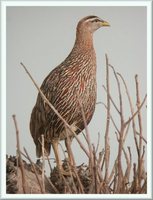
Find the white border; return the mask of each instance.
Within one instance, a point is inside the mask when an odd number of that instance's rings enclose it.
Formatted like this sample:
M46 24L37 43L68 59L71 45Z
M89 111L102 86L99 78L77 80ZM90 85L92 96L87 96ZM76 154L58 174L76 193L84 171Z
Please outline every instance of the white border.
M6 13L6 7L3 5L1 5L1 46L2 44L1 49L1 98L2 96L1 101L1 164L1 184L1 196L4 191L6 191L6 184L3 183L6 183L6 176L3 176L7 174L6 173L4 165L2 167L2 163L6 163L6 135L2 135L6 133L6 17L5 19ZM3 179L4 182L2 182Z
M152 103L151 99L152 95L151 96L152 86L152 77L151 48L151 37L152 33L151 20L151 16L152 12L151 11L152 1L1 1L1 42L2 46L1 53L1 92L2 96L1 103L1 134L1 179L1 198L6 199L34 199L32 198L39 199L80 199L78 198L85 199L94 199L92 198L101 199L132 199L132 198L137 199L147 199L152 198L152 192L151 188L152 184L152 170L151 166L152 162L151 154L152 150L151 146L152 140L152 134L151 132L152 128L151 123L152 125L152 110L151 103ZM146 6L147 8L147 67L147 88L148 98L147 103L148 101L147 122L148 138L149 138L147 146L147 161L148 181L147 194L129 194L131 195L123 194L115 194L111 195L107 194L79 194L75 195L67 194L69 195L63 194L21 194L6 194L6 173L5 169L6 155L6 135L3 133L6 133L6 7L9 6Z
M152 78L153 74L152 65L152 39L151 41L152 35L152 21L151 23L152 15L152 0L150 3L150 6L147 7L147 107L148 105L147 114L147 174L148 172L147 179L147 190L148 192L151 196L153 199L152 188L153 187L152 183L153 179L152 168L152 153L153 155L152 146L153 141L152 134L152 126L153 128L152 121L152 93L153 89L152 84L153 82ZM152 186L152 187L148 187L151 186Z
M152 3L151 2L150 0L142 1L133 1L135 0L127 1L110 1L106 0L102 1L81 1L77 0L79 1L2 1L2 5L4 5L4 7L9 6L148 6Z

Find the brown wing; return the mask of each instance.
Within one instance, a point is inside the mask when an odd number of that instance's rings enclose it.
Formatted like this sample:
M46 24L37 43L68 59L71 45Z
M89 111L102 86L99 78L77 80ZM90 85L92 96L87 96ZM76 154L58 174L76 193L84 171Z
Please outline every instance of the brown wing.
M44 94L52 104L62 116L67 121L70 126L73 125L77 127L76 133L82 132L80 131L84 129L84 123L82 117L82 113L79 107L78 97L82 103L87 121L87 125L89 123L93 114L95 108L96 94L96 86L95 77L93 77L94 70L92 66L92 58L88 59L86 63L83 59L81 55L76 57L80 59L79 63L74 59L65 60L63 64L60 65L56 68L47 76L42 85L41 89ZM44 103L39 93L38 96L37 101L31 115L30 130L35 143L36 144L37 154L39 157L41 154L41 146L38 139L41 139L41 134L44 134L46 151L49 153L50 151L50 143L53 138L65 139L65 125L49 107L48 105ZM83 69L82 66L87 66Z
M49 136L47 135L48 131L48 127L47 125L50 118L51 120L53 113L49 107L43 100L40 94L38 94L36 103L33 109L31 114L30 127L30 131L36 146L36 153L38 157L40 157L42 153L41 146L41 137L42 133L44 135L45 143L45 149L47 154L49 155L50 153L50 149L51 145L49 140L48 139ZM51 103L52 103L54 99L54 95L52 94L55 94L56 86L58 84L60 76L60 72L59 68L55 68L46 78L43 82L41 86L41 89L44 94Z

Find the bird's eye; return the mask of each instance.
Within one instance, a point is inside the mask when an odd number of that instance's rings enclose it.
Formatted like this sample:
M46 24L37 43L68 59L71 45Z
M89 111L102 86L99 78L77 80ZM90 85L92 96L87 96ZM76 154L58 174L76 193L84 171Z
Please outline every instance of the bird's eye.
M99 22L99 20L97 19L95 19L94 22Z

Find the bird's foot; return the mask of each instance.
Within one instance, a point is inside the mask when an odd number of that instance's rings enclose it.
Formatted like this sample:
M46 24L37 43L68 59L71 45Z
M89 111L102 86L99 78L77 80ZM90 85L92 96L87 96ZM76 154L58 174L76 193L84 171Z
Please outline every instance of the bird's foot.
M70 171L65 171L64 169L60 169L59 171L61 175L62 174L64 176L71 176L71 175Z
M72 166L69 162L68 159L64 159L63 162L58 162L56 167L56 171L57 170L59 174L66 176L72 176L73 174L73 170Z
M61 166L62 167L58 168L59 174L63 175L64 176L71 176L72 172L69 170L68 169L66 170Z

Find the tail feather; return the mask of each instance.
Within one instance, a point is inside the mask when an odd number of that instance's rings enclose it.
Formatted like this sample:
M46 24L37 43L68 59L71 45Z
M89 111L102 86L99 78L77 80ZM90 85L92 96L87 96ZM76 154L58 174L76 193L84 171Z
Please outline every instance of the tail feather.
M44 149L45 147L44 152L44 154L47 158L50 154L51 146L51 143L45 142L44 145ZM39 143L37 143L36 148L36 154L38 158L42 156L42 145Z

